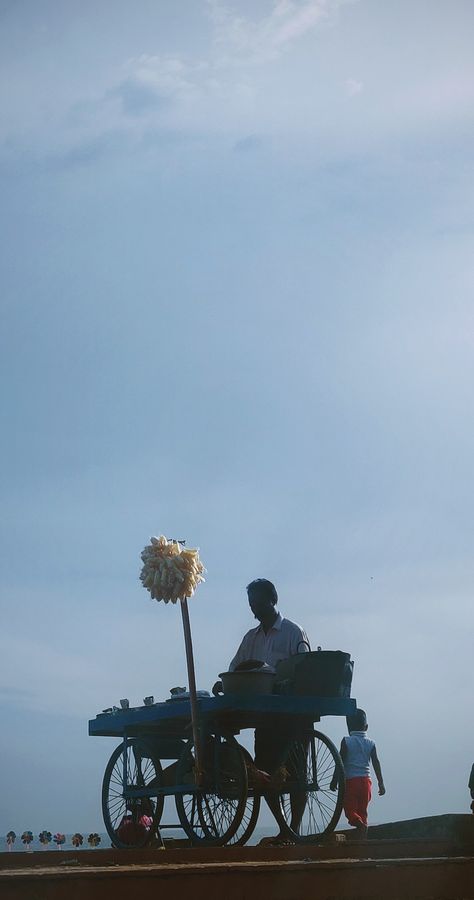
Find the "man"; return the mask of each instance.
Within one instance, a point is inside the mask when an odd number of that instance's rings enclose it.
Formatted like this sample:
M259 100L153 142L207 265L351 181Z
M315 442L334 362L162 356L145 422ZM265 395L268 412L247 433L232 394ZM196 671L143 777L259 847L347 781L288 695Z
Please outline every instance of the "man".
M253 614L260 624L246 633L229 667L230 671L236 671L250 661L263 662L273 667L279 662L299 652L307 652L309 648L308 639L305 632L300 626L281 616L275 607L279 599L274 584L266 579L259 578L251 582L247 587L248 601ZM280 716L274 723L255 729L255 765L258 772L253 774L257 785L262 788L266 784L275 790L281 777L281 770L287 759L289 749L297 736L290 722L286 728ZM296 830L304 810L305 799L304 795L292 797L292 820L291 827ZM272 813L278 801L274 793L265 796ZM285 837L280 834L276 840Z
M234 671L243 663L249 660L262 661L273 667L280 661L299 652L304 652L308 650L308 639L304 631L300 626L281 616L275 608L278 601L277 591L273 583L262 577L251 582L247 587L248 602L255 618L260 622L259 626L247 632L229 666L229 671Z

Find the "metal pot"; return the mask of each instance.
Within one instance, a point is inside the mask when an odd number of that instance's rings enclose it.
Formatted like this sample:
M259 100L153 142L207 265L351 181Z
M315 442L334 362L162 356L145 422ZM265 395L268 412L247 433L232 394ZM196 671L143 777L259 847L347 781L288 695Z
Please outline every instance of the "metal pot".
M350 697L350 691L354 664L350 658L350 654L339 651L323 651L319 648L318 651L298 653L278 663L276 667L276 692L296 695L330 697Z
M275 677L273 671L233 671L229 672L220 673L219 677L222 681L223 691L224 694L254 694L252 695L272 694Z

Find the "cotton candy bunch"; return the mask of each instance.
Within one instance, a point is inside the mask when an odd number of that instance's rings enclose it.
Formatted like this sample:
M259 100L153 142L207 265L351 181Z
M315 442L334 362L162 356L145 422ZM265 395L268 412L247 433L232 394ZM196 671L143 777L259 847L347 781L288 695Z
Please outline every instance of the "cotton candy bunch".
M140 576L143 586L149 591L152 598L158 601L163 600L166 604L170 601L174 603L192 596L198 584L203 580L204 568L199 558L199 553L197 549L186 549L177 541L168 540L163 536L150 538L150 544L145 547L141 554L143 566Z

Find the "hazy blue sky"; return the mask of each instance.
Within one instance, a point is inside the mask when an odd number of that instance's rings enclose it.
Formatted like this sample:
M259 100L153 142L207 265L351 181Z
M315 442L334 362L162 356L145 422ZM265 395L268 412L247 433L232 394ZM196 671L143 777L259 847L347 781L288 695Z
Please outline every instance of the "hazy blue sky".
M468 810L467 780L474 753L472 714L473 449L474 5L468 0L134 0L0 0L1 115L0 119L2 366L1 702L2 742L0 829L95 830L101 826L100 783L114 740L88 738L86 720L126 695L133 705L150 693L161 699L186 678L179 609L150 602L138 579L141 550L152 534L166 533L199 547L209 573L190 605L199 688L209 688L252 623L244 586L257 575L275 580L283 614L305 625L314 645L350 651L355 661L353 694L366 709L385 773L387 796L372 803L372 821ZM322 729L339 742L344 723L328 718Z

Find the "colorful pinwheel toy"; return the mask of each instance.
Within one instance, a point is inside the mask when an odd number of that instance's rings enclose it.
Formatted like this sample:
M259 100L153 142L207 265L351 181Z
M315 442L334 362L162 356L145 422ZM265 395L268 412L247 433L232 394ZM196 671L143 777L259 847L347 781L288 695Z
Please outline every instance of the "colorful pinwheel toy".
M54 835L53 839L56 844L58 849L61 849L62 846L65 842L65 835L59 832Z
M32 832L28 830L29 831L24 831L21 836L22 841L27 847L29 850L29 846L33 840L33 834Z
M82 834L78 833L76 833L72 836L71 841L72 845L77 848L78 847L82 846L83 842L83 838Z
M16 839L16 833L13 831L9 831L6 836L6 843L8 847L8 850L11 851Z
M40 843L44 846L46 846L51 842L52 836L51 832L49 831L43 830L45 831L41 831L38 837Z
M88 842L91 847L96 847L100 844L101 840L99 834L95 833L91 833L88 837Z

